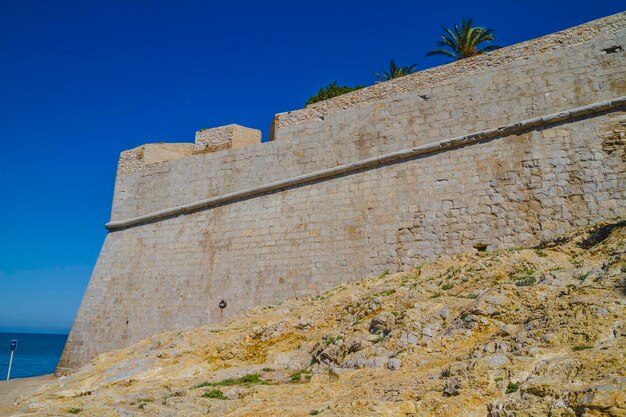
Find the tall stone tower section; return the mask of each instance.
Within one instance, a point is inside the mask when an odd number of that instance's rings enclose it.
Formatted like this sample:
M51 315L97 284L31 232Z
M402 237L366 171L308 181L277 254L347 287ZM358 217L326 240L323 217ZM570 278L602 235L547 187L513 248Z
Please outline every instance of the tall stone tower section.
M406 270L434 256L470 251L479 243L491 250L534 243L567 229L626 214L626 12L486 54L415 73L274 117L271 143L261 143L260 131L234 125L198 131L195 144L148 144L120 154L109 229L57 371L61 374L73 371L101 353L126 346L159 332L218 322L257 306L318 292L340 283L389 270Z

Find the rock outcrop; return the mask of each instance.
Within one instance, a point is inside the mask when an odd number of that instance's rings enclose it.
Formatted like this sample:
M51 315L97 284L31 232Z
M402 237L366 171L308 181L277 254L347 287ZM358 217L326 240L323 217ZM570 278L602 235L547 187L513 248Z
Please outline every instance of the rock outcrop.
M126 349L104 354L72 375L57 380L14 404L15 415L57 416L72 413L87 416L194 416L217 415L240 416L507 416L626 416L626 220L617 220L577 230L531 248L472 253L442 258L402 274L385 274L335 288L318 296L255 309L222 325L169 332L145 340Z

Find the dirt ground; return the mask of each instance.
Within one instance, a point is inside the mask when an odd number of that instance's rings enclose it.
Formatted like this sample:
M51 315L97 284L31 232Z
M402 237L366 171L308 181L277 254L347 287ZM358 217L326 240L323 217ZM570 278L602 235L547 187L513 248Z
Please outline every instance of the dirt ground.
M11 406L18 397L34 391L41 386L46 383L54 380L56 378L51 374L42 376L27 378L21 378L8 381L0 381L0 416L6 415L10 412L15 412L15 409L11 409Z

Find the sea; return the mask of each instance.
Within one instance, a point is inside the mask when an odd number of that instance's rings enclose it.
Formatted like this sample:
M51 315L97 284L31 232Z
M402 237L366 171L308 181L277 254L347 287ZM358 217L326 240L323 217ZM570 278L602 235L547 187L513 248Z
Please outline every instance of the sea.
M6 380L10 356L10 340L17 340L17 348L14 352L10 378L22 378L43 375L53 373L61 356L68 335L51 334L9 333L0 333L0 380Z

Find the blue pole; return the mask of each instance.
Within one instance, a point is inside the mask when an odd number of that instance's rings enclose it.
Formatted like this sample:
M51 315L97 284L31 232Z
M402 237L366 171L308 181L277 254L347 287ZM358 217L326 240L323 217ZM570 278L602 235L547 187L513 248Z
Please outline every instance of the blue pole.
M14 351L12 350L11 350L9 366L8 368L7 381L11 378L10 377L12 363Z

